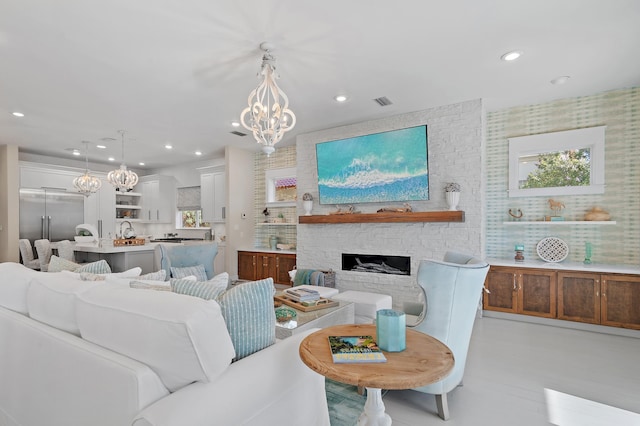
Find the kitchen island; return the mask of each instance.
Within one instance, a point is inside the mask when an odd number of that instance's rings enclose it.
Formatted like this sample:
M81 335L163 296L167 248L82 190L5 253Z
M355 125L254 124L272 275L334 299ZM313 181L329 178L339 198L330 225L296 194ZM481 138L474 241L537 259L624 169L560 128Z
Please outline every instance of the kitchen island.
M107 261L111 268L112 272L121 272L136 267L142 267L142 274L154 272L154 251L158 243L149 243L137 246L124 246L102 245L95 243L89 244L77 243L74 248L76 259L79 262L91 262L103 259Z

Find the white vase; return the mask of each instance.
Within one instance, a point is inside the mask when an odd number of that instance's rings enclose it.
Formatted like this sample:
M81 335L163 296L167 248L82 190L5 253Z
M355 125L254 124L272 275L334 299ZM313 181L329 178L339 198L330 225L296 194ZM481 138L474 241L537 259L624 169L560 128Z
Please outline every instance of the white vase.
M460 196L460 192L445 192L446 200L450 211L456 211Z
M313 201L311 200L306 200L304 201L303 202L303 207L305 211L305 216L309 216L311 215L311 211L313 207Z

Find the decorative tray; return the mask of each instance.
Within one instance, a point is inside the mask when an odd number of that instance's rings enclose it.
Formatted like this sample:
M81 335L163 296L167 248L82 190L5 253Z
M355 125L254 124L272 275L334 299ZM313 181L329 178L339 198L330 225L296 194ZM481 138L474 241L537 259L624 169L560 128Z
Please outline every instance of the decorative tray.
M324 309L334 307L339 305L339 301L333 301L329 299L321 298L316 301L316 305L312 306L306 306L301 302L296 301L291 299L285 295L274 295L274 301L283 303L300 311L306 312Z
M541 240L536 247L536 251L540 258L547 262L555 263L563 261L568 256L569 248L565 241L556 237L548 237Z
M130 239L114 239L113 241L113 245L117 247L118 246L137 246L144 245L145 243L145 239L141 238L132 238Z

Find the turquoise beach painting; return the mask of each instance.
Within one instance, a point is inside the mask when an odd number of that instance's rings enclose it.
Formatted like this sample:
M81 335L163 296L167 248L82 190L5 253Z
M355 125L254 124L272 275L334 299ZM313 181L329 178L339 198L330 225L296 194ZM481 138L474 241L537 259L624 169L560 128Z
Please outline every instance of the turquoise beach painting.
M349 204L375 202L391 202L429 200L428 174L427 125L415 127L316 144L316 150L318 173L318 183L320 204Z

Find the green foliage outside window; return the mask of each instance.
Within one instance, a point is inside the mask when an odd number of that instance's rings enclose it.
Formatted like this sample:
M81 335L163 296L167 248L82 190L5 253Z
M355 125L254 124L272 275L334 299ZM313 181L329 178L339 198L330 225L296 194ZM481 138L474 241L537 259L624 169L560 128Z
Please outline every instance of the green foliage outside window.
M539 155L536 170L530 173L527 178L521 185L521 189L574 186L590 186L590 153L589 149L578 149Z

